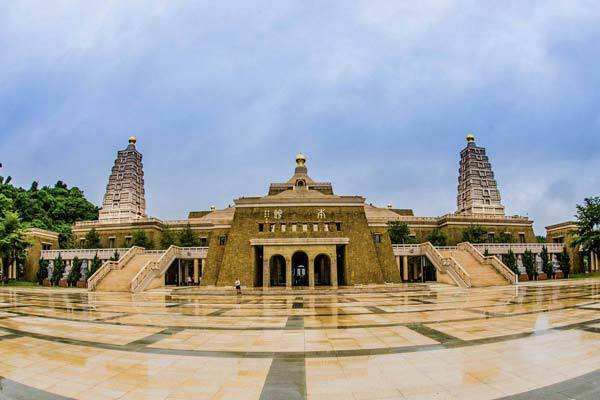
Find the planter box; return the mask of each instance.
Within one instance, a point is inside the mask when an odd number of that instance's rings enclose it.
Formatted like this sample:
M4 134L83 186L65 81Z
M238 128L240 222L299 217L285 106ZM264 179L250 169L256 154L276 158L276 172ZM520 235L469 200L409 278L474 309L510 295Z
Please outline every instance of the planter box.
M563 279L564 277L563 272L561 271L556 271L554 277L556 279Z
M44 286L48 286L48 287L52 286L50 281L47 277L45 280L44 278L42 285Z
M68 287L68 281L65 279L61 279L59 282L59 286L62 287Z
M78 281L77 284L77 288L87 288L87 281Z
M527 274L520 274L519 277L519 282L522 282L529 281L529 278Z
M536 279L541 281L543 280L547 280L548 278L546 274L547 273L542 272L538 274L538 279Z

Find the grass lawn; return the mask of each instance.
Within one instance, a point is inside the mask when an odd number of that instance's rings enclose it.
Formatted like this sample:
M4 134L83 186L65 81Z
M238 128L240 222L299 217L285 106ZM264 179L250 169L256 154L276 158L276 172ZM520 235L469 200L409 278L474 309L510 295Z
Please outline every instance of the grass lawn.
M11 287L17 287L36 286L40 286L35 282L16 280L10 280L6 283L1 283L0 286Z
M588 273L583 273L573 274L569 275L569 279L577 279L596 278L600 278L600 271L596 271L598 272Z

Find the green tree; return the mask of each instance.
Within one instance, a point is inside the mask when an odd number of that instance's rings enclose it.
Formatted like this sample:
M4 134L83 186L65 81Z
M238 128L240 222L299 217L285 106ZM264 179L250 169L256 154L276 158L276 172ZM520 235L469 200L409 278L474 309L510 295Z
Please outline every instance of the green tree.
M517 260L515 254L512 250L510 248L506 257L506 266L513 272L517 275L519 275L519 272L517 264Z
M552 278L554 274L552 261L551 260L546 246L543 246L541 251L540 256L542 263L542 270L550 280Z
M546 243L546 237L541 235L537 235L536 237L536 241L539 243Z
M177 236L176 234L172 229L168 228L164 228L161 235L160 241L160 245L161 249L166 249L170 247L171 245L175 245L177 242Z
M0 213L3 206L2 196L10 200L11 210L18 213L22 222L25 226L51 230L59 233L59 243L62 248L72 245L72 226L74 222L82 220L93 220L98 218L98 208L85 199L82 191L75 187L69 189L65 183L60 181L53 187L45 186L39 189L39 184L34 181L28 190L13 186L9 178L5 179L0 176Z
M411 236L410 229L407 223L400 221L390 221L387 228L390 239L392 244L408 244L416 242Z
M153 248L153 244L151 240L148 236L145 231L138 229L132 232L132 246L137 246L142 247L146 249L151 249Z
M523 256L523 265L530 280L533 280L537 274L537 269L535 263L535 256L531 251L527 249L524 253Z
M24 228L17 213L11 211L5 210L0 220L0 255L2 262L2 277L5 281L8 276L8 268L16 261L24 258L25 253L30 244L26 239Z
M86 279L88 279L102 266L102 262L99 258L97 252L88 267L88 271L87 274Z
M71 269L68 275L67 279L70 286L76 286L78 281L80 280L82 276L81 271L81 267L83 262L78 257L74 257L72 261L72 264Z
M52 273L51 281L54 286L58 285L60 281L61 280L65 270L65 264L59 252L59 255L55 258Z
M95 228L93 228L87 232L85 236L84 244L84 248L88 249L92 249L101 248L101 241L100 237Z
M110 261L115 261L115 262L119 260L120 256L117 250L116 249L110 259Z
M427 240L433 244L435 246L446 246L448 240L446 235L441 229L437 228L436 228L427 236Z
M581 248L585 253L589 253L593 252L600 255L600 197L591 197L584 199L584 205L577 205L577 211L576 215L578 228L572 244L573 248Z
M485 243L487 240L487 230L479 225L471 225L463 230L462 235L462 242L479 243Z
M44 259L40 259L39 262L39 268L36 275L36 280L40 286L41 285L42 285L44 280L49 277L48 276L48 267L49 261Z
M496 242L499 243L513 243L513 239L514 241L512 234L509 232L501 232L497 237Z
M179 246L184 247L195 247L199 245L199 240L198 236L191 228L189 224L179 232Z
M564 247L562 252L559 257L559 261L561 270L564 278L568 278L569 276L571 267L570 266L570 257L566 247Z

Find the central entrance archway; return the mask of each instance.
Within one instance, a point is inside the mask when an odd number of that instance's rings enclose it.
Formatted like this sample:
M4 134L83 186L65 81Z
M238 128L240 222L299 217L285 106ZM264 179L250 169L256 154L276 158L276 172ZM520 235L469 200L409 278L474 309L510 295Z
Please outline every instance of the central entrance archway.
M309 286L308 273L308 257L306 253L302 251L297 251L292 257L292 286Z
M270 286L286 286L286 265L285 258L281 255L273 255L270 259L269 263L270 271Z

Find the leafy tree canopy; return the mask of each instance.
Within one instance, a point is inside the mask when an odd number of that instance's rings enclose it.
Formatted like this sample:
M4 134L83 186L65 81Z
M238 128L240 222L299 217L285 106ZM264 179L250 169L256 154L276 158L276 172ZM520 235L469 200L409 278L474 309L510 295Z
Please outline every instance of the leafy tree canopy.
M592 251L596 253L600 253L600 197L596 197L586 198L583 205L577 205L577 211L576 215L578 228L577 234L571 245L575 247L581 246L582 249L587 252Z
M172 245L176 245L177 243L177 235L173 230L169 228L165 228L162 232L162 234L160 240L160 246L163 250L168 248Z
M487 242L487 231L484 227L477 225L472 225L463 230L462 235L462 242L479 243L483 243Z
M427 236L427 240L433 244L435 246L446 246L447 244L448 239L444 232L437 228L436 228Z
M142 247L146 249L152 249L153 247L153 242L148 236L145 231L138 229L134 231L133 230L132 239L132 246L137 246Z
M399 221L390 221L388 224L388 232L390 239L393 244L405 244L414 243L417 241L409 235L411 235L409 227L407 223Z
M72 240L71 227L75 221L88 220L94 220L98 218L98 208L87 200L80 189L76 187L68 188L67 184L61 181L57 182L54 187L46 186L40 188L38 182L34 181L28 189L17 187L11 184L11 178L0 177L0 214L10 211L16 212L24 226L51 230L60 233L59 239L61 247L70 247Z
M199 245L199 238L197 234L192 230L189 224L179 232L179 245L182 247L194 247Z

